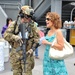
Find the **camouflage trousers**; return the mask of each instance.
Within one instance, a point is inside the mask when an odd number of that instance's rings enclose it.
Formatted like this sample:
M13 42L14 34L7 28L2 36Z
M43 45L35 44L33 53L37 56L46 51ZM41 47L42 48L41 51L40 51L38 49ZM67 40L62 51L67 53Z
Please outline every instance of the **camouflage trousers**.
M23 60L19 60L23 57L22 51L23 50L21 50L17 52L16 51L15 49L12 49L10 53L10 61L13 71L13 75L32 75L32 70L34 67L34 58L35 57L31 56L26 57L26 63L24 64ZM24 71L24 67L25 65L25 69Z

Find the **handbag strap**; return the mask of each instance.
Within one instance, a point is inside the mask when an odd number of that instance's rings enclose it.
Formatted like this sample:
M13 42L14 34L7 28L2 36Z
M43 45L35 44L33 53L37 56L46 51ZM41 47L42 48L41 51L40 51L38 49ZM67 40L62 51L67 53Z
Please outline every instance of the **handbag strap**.
M55 39L54 37L53 43L57 41L54 40L57 40L57 36L58 28L54 34L55 34Z

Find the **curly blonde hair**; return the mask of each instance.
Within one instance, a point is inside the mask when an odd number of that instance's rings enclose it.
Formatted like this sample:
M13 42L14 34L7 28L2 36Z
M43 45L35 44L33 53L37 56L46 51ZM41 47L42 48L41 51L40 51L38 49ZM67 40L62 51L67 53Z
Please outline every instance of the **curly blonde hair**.
M60 18L60 16L55 12L49 12L45 15L48 16L49 16L51 20L52 21L54 26L56 29L61 28L62 24Z

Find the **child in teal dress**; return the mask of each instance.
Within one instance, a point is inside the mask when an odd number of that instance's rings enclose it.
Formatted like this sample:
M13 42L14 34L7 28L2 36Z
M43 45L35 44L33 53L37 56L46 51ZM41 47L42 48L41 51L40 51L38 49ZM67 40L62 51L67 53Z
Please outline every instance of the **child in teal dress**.
M68 75L67 70L65 66L64 60L56 60L49 57L49 50L51 46L55 48L58 48L60 51L62 49L64 44L63 37L61 30L59 29L61 25L61 20L60 22L59 15L56 13L52 12L48 12L46 15L46 23L48 28L52 28L48 31L48 33L44 39L42 40L42 44L45 44L46 46L44 54L43 65L43 75ZM56 36L57 40L57 44L56 42L53 46L52 43L52 42Z

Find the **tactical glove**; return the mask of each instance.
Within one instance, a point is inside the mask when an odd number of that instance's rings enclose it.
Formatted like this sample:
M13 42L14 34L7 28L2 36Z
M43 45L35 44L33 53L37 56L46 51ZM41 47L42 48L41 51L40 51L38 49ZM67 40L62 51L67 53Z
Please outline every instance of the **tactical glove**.
M12 36L14 37L14 40L20 44L24 43L23 42L20 36L16 35Z
M30 54L30 56L33 52L33 50L31 49L27 51L26 54Z

